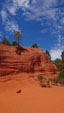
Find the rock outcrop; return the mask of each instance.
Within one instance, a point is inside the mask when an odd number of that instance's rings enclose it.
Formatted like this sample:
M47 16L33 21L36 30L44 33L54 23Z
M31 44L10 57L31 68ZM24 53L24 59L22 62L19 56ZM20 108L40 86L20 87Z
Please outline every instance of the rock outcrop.
M34 73L35 72L48 73L46 72L54 74L57 73L58 70L56 66L52 63L41 49L28 47L19 47L19 48L15 46L16 47L12 46L11 46L0 44L0 76L9 74L15 72L30 72Z

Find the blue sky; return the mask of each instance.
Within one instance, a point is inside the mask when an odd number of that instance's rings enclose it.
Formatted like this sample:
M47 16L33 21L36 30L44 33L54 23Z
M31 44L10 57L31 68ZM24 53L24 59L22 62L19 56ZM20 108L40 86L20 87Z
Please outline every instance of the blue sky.
M37 43L40 49L41 47L44 51L49 50L53 61L54 59L62 57L61 56L61 53L64 49L64 0L0 0L0 39L1 41L3 37L7 37L11 43L12 43L14 35L16 31L21 31L23 35L23 37L20 43L21 45L26 46L32 46L33 43Z

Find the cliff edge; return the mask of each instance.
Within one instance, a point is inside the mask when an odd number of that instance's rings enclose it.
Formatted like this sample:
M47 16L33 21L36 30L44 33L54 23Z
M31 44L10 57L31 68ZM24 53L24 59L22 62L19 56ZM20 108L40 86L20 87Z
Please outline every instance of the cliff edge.
M52 75L57 73L58 71L57 67L51 62L43 51L44 50L38 49L40 48L25 47L10 46L6 45L0 44L0 76L6 75L9 74L16 72L26 72L33 73L38 72L46 74L48 73L48 75L51 74L52 74Z

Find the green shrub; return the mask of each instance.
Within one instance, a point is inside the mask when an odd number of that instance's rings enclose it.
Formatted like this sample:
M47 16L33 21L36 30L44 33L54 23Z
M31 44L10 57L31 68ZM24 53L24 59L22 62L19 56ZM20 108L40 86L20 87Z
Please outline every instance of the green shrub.
M63 70L59 72L59 77L64 78L64 70Z
M34 48L38 48L38 45L36 43L31 46Z
M14 46L18 45L19 44L15 41L13 41L12 44Z
M64 67L61 59L57 59L54 61L53 62L57 67L59 70L60 72Z
M43 79L41 83L40 82L41 87L46 87L51 88L51 84L50 80L44 79Z
M44 77L42 75L38 75L38 79L40 82L40 86L42 87L46 87L51 88L51 84L49 78L48 80Z
M42 75L38 75L38 79L41 83L43 79L43 76Z
M0 42L6 45L10 45L10 43L7 38L3 38L2 42Z
M64 51L62 51L61 56L63 64L64 62Z
M46 50L45 54L47 55L50 60L51 60L51 56L48 50Z
M58 76L53 79L52 80L53 85L58 85L59 84L63 86L64 86L64 78L63 78L59 76Z

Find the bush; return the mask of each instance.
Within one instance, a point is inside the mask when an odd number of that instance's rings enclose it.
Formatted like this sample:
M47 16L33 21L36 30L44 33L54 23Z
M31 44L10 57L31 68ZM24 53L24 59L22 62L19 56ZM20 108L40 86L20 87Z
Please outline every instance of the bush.
M7 38L4 38L1 43L5 44L6 45L10 45L10 43Z
M12 45L15 46L17 46L19 44L15 41L13 41Z
M36 43L31 46L34 48L38 48L38 45Z
M61 55L62 61L64 64L64 50Z
M53 62L57 67L59 70L60 72L64 67L61 59L57 59L54 61Z
M48 80L41 75L38 75L38 79L40 82L40 86L42 87L46 87L51 88L50 80L48 78Z
M64 86L64 78L63 78L58 75L58 76L51 80L52 84L55 85L60 85Z
M48 50L46 50L45 54L47 55L50 60L51 60L51 56Z
M41 83L43 79L43 76L42 75L38 75L38 79Z
M45 79L40 83L41 87L46 87L51 88L51 82L52 81Z
M63 70L59 72L59 77L64 78L64 70Z

